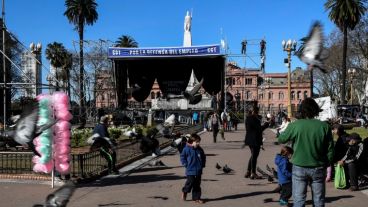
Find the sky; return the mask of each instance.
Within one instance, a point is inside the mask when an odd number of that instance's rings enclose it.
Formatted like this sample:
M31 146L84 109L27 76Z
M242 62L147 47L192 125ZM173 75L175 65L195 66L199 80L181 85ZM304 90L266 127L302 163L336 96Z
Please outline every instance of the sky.
M266 41L266 73L282 73L288 71L282 60L287 57L281 46L282 40L294 39L299 40L307 35L313 22L318 20L324 25L324 34L327 35L337 28L328 18L328 12L324 8L325 1L319 0L188 0L97 0L98 5L97 10L99 16L97 22L92 26L85 26L84 40L106 40L115 41L122 35L130 35L137 41L140 47L166 47L183 45L184 25L184 18L188 10L193 11L192 26L192 39L193 45L199 45L220 44L221 39L225 39L228 45L229 61L236 61L241 68L245 66L251 68L258 67L260 63L259 50L259 42L263 37ZM73 42L78 41L79 37L74 28L63 14L66 9L64 0L5 0L5 20L7 28L16 35L23 44L28 46L32 42L40 42L43 46L43 57L46 57L44 51L46 45L55 41L63 43L67 49L78 50L78 45L73 46ZM247 51L249 58L235 57L241 50L241 42L244 38L248 40ZM306 68L305 64L299 61L297 57L293 55L291 64L292 68L299 67ZM44 58L43 64L49 69L48 61ZM43 76L47 73L43 70Z

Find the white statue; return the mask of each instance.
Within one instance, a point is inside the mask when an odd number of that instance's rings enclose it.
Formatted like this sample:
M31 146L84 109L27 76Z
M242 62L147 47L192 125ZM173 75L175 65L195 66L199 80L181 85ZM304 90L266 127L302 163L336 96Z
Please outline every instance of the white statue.
M189 11L187 11L187 13L185 17L184 27L184 31L186 32L190 32L191 30L191 18L193 17L189 16Z
M184 38L183 45L184 47L188 47L192 46L191 29L191 25L192 15L189 15L189 11L187 11L187 13L185 17L184 26Z

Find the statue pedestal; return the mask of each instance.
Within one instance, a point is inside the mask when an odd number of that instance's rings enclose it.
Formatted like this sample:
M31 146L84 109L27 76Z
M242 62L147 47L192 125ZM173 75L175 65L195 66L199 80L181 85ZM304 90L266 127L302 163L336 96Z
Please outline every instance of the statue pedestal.
M147 126L152 126L152 122L153 118L152 115L152 111L150 108L147 118Z

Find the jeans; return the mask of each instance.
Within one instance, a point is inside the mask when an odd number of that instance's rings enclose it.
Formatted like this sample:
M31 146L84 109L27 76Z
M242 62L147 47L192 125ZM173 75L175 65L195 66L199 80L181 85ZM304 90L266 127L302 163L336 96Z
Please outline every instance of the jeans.
M257 160L260 152L260 146L249 146L249 147L251 151L251 156L248 162L247 172L250 172L254 174L256 173Z
M309 168L293 165L292 174L292 194L294 203L293 204L294 207L304 207L306 199L307 191L307 185L311 186L312 195L313 199L314 207L325 207L325 186L326 168L324 167Z
M350 162L352 163L345 164L344 167L346 178L347 181L350 181L347 183L349 187L353 186L358 187L358 174L357 163L355 162Z
M199 200L201 197L201 186L200 188L201 180L201 175L187 175L187 179L185 184L183 188L182 187L182 192L187 193L191 192L192 190L192 198L195 202L195 200Z

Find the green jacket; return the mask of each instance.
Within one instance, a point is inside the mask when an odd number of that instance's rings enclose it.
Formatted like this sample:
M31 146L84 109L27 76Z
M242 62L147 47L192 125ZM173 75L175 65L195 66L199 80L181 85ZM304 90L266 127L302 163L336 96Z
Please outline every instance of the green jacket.
M333 162L333 155L334 143L331 129L329 125L325 122L315 119L301 119L294 122L290 123L285 131L278 136L278 141L281 143L291 142L294 152L291 161L293 164L302 167L315 167L326 166Z

